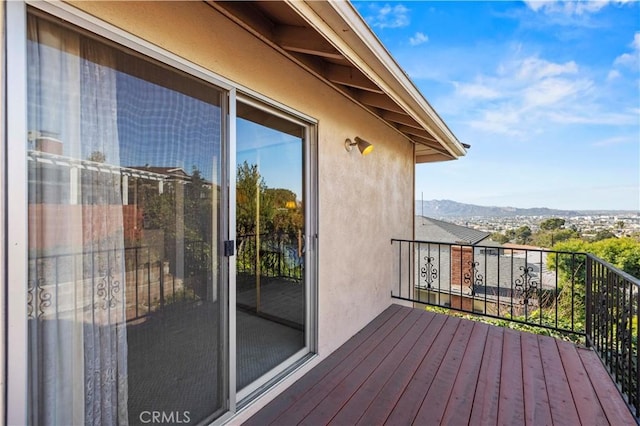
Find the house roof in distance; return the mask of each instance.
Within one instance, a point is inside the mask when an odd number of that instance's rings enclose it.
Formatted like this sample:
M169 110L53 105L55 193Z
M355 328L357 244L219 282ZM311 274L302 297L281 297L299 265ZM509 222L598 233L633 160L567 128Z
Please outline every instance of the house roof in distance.
M415 238L420 241L439 242L452 244L487 245L496 246L499 245L489 240L490 233L459 225L423 216L416 216L415 231Z
M262 40L366 109L398 132L415 145L416 163L452 160L464 156L469 145L463 144L458 140L376 36L354 7L348 1L314 1L286 0L282 1L208 1L207 3Z

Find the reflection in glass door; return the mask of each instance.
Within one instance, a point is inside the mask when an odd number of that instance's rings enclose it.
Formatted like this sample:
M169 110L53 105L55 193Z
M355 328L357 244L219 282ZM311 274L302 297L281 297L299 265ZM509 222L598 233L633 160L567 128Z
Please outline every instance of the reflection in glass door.
M305 226L304 158L306 126L255 105L237 102L237 138L236 223L237 245L236 300L236 377L238 390L251 389L258 379L273 376L274 372L305 354L300 352L306 348L306 331Z

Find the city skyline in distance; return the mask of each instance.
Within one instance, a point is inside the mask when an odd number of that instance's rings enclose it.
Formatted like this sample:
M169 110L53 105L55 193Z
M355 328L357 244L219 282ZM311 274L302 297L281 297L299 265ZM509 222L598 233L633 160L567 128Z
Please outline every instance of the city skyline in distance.
M490 206L462 203L448 199L438 200L427 200L415 199L415 214L428 217L503 217L526 216L554 216L565 217L595 215L621 215L640 216L640 210L596 209L588 210L578 209L555 209L542 206L530 208L524 208L513 206Z

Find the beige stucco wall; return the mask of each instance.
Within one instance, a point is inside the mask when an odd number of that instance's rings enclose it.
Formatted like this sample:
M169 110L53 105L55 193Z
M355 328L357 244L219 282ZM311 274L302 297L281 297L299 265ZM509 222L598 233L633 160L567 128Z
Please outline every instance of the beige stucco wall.
M79 2L77 7L203 67L318 120L319 216L319 355L324 357L354 334L389 305L394 260L390 243L392 237L406 238L412 236L413 216L413 148L398 134L332 88L294 64L287 58L226 19L204 3L196 2L95 3ZM344 148L344 139L359 136L375 144L374 152L365 158L356 150L348 154Z

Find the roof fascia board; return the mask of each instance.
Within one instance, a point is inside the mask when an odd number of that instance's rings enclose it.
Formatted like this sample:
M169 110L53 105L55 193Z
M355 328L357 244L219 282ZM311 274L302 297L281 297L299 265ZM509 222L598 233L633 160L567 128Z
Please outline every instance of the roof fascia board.
M295 10L311 25L326 38L347 58L366 75L378 84L382 90L420 124L430 131L442 146L455 158L465 155L466 150L453 134L409 78L373 33L369 27L350 3L346 1L314 2L306 2L286 0L290 7Z

